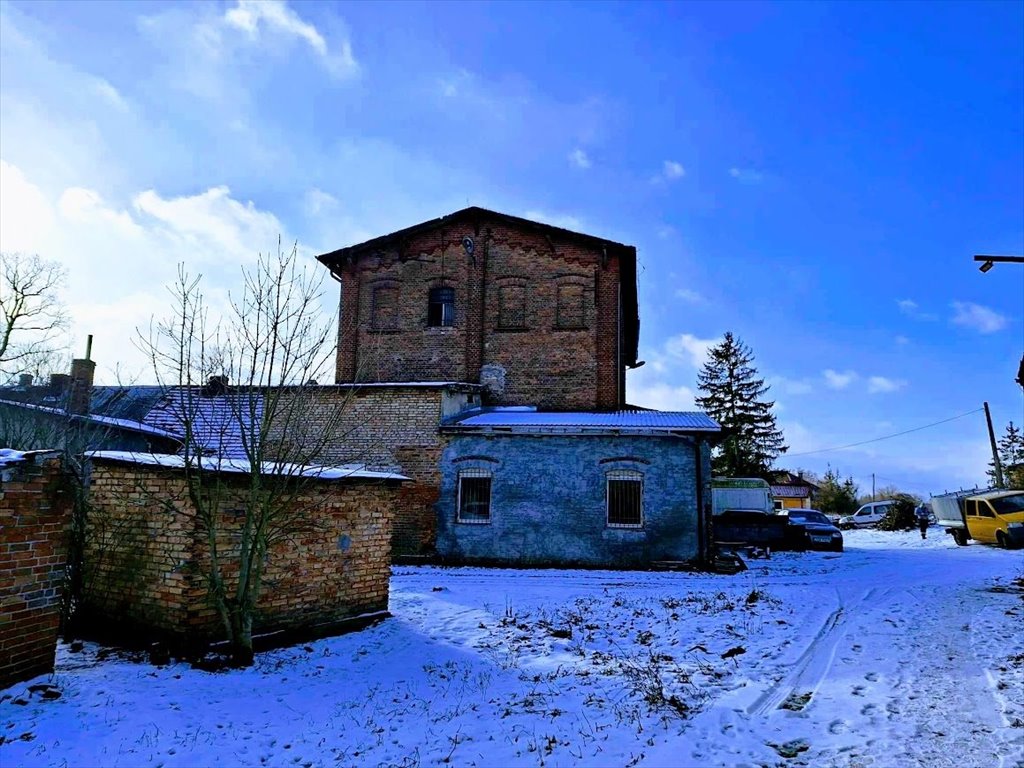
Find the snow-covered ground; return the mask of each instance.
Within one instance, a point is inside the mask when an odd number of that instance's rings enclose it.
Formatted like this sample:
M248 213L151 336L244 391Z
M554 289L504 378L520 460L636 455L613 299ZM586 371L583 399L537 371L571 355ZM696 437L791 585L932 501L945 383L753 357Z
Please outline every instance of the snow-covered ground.
M24 683L0 693L0 766L427 765L544 766L1022 766L1024 758L1024 554L974 544L961 549L935 528L925 542L916 533L848 532L846 553L780 553L735 576L595 571L396 568L392 580L391 619L358 633L259 655L254 669L209 674L179 663L157 668L90 645L76 654L61 646L57 674L30 682L55 684L63 695L50 701Z

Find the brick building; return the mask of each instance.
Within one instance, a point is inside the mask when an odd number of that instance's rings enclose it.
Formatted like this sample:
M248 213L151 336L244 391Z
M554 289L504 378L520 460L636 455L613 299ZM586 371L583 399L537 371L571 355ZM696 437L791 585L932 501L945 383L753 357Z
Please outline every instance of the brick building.
M180 456L106 451L90 453L92 466L80 621L91 634L115 637L118 642L163 640L176 649L199 652L208 643L223 639L223 628L207 595L208 537L191 502ZM267 563L255 618L254 633L297 637L333 634L351 625L351 620L386 616L390 570L390 537L391 511L404 476L352 467L306 468L312 477L289 492L289 502L295 509L295 528L286 541L276 544ZM220 511L216 533L223 574L229 591L238 575L232 553L237 551L249 478L246 462L210 458L202 464L211 477L205 481L206 493L217 492Z
M68 540L73 501L73 493L63 472L58 451L18 452L0 449L0 623L0 689L53 670L67 560Z
M661 414L643 418L626 404L626 369L636 367L639 332L635 247L475 207L469 208L318 257L341 286L336 381L364 394L359 441L386 449L404 474L414 478L395 514L394 555L437 553L452 561L633 565L656 559L687 559L699 556L708 451L719 427L701 414ZM379 413L397 414L419 428L414 441L393 439L394 426ZM464 511L465 488L488 499L472 497L470 507L489 510L485 521ZM499 419L480 436L473 425L478 418ZM626 523L616 523L620 502L628 506ZM625 455L631 457L611 475L604 471ZM516 429L516 413L537 424ZM346 435L338 440L340 450L350 450L353 440ZM544 425L554 418L557 437ZM450 394L459 390L465 394L456 404ZM567 492L580 485L580 496Z
M481 384L486 405L531 404L545 410L615 410L625 407L625 370L636 365L639 328L637 304L635 247L476 207L472 207L317 257L341 284L336 382L340 383L442 381Z

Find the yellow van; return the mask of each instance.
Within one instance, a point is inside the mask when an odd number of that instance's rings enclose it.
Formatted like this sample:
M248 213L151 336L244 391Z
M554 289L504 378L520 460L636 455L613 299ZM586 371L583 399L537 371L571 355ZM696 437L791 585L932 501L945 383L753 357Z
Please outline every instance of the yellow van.
M963 500L963 512L970 537L981 542L994 543L1006 548L1014 548L1024 546L1024 491L996 491L976 495Z

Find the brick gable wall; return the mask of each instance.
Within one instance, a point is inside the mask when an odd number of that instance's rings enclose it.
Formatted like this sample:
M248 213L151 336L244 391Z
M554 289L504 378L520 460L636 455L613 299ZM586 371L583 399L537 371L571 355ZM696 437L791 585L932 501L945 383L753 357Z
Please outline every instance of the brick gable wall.
M622 402L624 374L619 363L619 258L573 242L561 242L494 222L453 224L420 234L409 241L360 258L343 271L336 381L480 381L482 366L503 373L504 390L491 393L490 404L533 404L548 410L616 409ZM443 286L455 289L455 323L450 327L428 327L427 309L429 289ZM567 297L580 297L582 309L559 312L559 289ZM521 314L522 326L510 328L502 319ZM472 256L461 245L466 236L474 240ZM510 312L509 301L524 311Z

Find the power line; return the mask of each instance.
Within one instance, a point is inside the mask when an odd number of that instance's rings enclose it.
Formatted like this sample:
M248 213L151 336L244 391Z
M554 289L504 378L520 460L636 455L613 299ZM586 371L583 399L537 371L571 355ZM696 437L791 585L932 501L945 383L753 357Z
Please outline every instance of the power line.
M926 429L946 423L971 415L981 412L984 408L978 408L971 411L936 422L889 435L842 446L814 450L791 454L785 454L787 458L810 455L819 453L843 450L889 439L901 436Z

